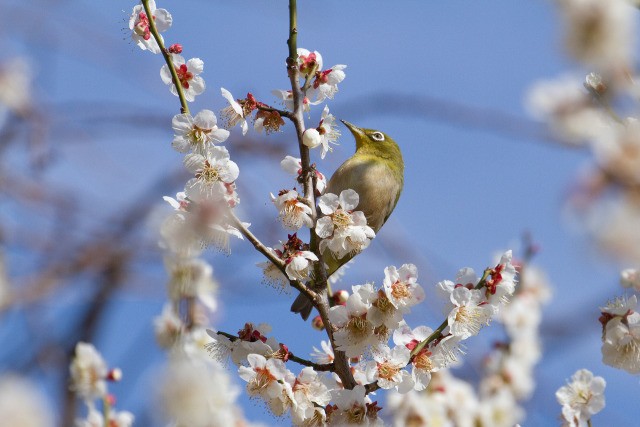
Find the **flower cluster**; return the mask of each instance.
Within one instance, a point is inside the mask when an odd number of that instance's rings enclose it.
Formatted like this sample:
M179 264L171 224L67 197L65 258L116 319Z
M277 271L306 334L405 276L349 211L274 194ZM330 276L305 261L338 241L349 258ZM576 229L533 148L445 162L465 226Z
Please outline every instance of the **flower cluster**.
M577 178L568 204L586 230L604 250L628 259L640 260L640 249L637 244L640 238L640 200L637 196L640 185L640 146L638 115L638 71L633 68L636 61L633 56L635 33L634 5L624 0L564 0L559 2L566 27L565 41L568 51L583 65L593 71L585 77L563 76L555 80L541 82L531 89L528 99L529 108L534 116L547 122L559 140L573 145L580 144L591 151L593 159Z
M450 335L441 340L434 340L420 352L413 362L414 389L423 393L390 394L388 402L395 425L451 423L455 425L486 425L510 427L524 419L524 411L518 402L530 397L534 388L533 369L541 356L540 340L538 331L542 317L540 308L550 299L550 291L544 274L534 266L528 265L518 268L518 285L507 305L503 305L515 281L514 274L516 266L510 262L510 253L501 256L496 268L487 270L486 285L476 289L480 280L472 269L466 268L459 270L453 281L442 281L437 286L437 293L451 301L454 289L481 290L489 306L489 300L500 301L495 307L501 308L494 316L496 321L504 324L508 339L495 345L493 352L483 359L484 370L476 391L468 382L456 378L445 367L456 358L460 339ZM406 326L394 332L394 341L408 343L412 349L434 333L429 327L421 326L412 330ZM481 323L471 328L456 328L461 334L486 324ZM477 321L484 321L486 313L479 311ZM451 314L452 304L445 311L445 315Z
M107 369L106 363L100 354L92 344L81 342L76 345L75 353L70 366L71 382L70 387L77 397L87 405L88 413L86 418L76 420L76 425L80 427L101 425L108 413L108 421L110 426L117 427L129 427L133 424L134 416L129 412L123 411L119 412L112 409L116 399L107 393L107 381L120 381L122 374L119 368ZM103 406L107 409L104 415L96 409L95 402L96 398L102 400Z

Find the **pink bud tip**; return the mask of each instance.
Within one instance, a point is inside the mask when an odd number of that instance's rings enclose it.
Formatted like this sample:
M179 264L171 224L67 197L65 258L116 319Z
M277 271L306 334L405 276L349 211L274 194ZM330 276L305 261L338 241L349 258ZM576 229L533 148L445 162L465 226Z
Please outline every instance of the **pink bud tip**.
M111 394L107 394L104 399L108 404L110 406L114 406L116 402L115 396L114 396Z
M169 47L169 52L175 54L181 54L183 49L181 45L176 43L177 44L174 44Z
M339 290L334 293L333 297L336 304L337 305L345 304L349 296L349 293L345 290Z
M312 327L317 330L320 331L324 329L324 325L322 320L320 316L318 314L312 321Z

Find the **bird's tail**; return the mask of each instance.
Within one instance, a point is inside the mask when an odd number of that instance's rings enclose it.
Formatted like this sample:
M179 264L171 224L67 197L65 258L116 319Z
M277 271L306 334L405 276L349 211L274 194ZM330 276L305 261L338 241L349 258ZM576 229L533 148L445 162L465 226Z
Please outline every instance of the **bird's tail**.
M302 319L306 321L308 319L313 308L313 305L310 299L304 294L300 293L294 301L291 307L291 312L295 313L299 313L301 315Z

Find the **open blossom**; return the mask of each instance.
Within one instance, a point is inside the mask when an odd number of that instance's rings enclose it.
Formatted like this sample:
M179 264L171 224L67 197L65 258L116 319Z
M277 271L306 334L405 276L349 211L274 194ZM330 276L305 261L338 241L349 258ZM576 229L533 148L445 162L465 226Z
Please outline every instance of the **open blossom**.
M311 356L317 363L322 364L332 363L335 358L333 350L329 341L321 340L321 346L322 350L318 350L315 346L313 347L314 351Z
M216 127L217 120L215 114L209 110L202 110L194 118L189 114L179 114L174 116L172 120L172 126L176 134L171 146L177 151L181 153L186 153L190 151L198 154L205 155L208 150L212 148L215 143L221 143L227 140L229 136L229 131Z
M272 194L270 194L271 201L275 205L279 212L279 218L283 226L286 230L297 231L303 226L311 228L314 225L311 217L312 212L311 208L300 200L297 191L293 190L284 190L279 193L277 198Z
M327 152L332 151L330 144L335 144L340 135L340 132L337 126L335 126L335 119L333 115L329 113L329 108L326 104L321 116L321 119L319 125L316 129L320 136L320 144L322 145L321 158L324 159Z
M264 356L257 354L248 354L247 359L250 367L240 366L238 372L240 377L247 382L246 389L249 396L252 397L258 396L262 398L267 402L274 398L278 398L281 394L284 388L283 381L288 370L287 370L283 361L275 358L271 358L267 360Z
M297 181L300 182L302 173L301 159L290 156L286 156L280 163L282 170L291 175L297 178ZM322 194L326 187L327 182L326 178L323 174L316 170L314 170L316 175L316 189L318 194Z
M135 6L129 20L129 27L132 32L132 40L143 50L148 50L155 54L160 53L160 47L150 31L150 26L149 19L142 4ZM170 28L172 21L172 17L168 11L164 9L157 9L155 0L149 0L148 5L158 33L165 31Z
M203 61L198 58L189 59L185 64L185 59L180 55L172 54L173 63L176 72L186 100L193 103L195 96L204 92L205 88L205 83L203 78L199 76L203 71L204 65ZM165 84L170 85L171 92L178 97L178 92L175 86L172 75L167 64L162 67L160 74L162 80Z
M213 359L225 365L230 360L237 366L246 365L248 355L253 353L271 357L271 356L280 349L278 343L274 337L265 337L271 330L271 326L266 323L262 323L256 326L251 322L247 322L242 329L238 331L238 335L239 339L232 340L212 329L207 329L206 332L214 340L205 345L205 348L209 353Z
M154 334L159 347L163 349L169 349L175 344L186 329L186 326L175 311L171 303L166 303L161 314L153 319L154 327Z
M227 150L223 147L216 146L207 151L205 155L194 153L187 154L184 159L183 162L187 170L196 176L190 179L185 186L185 193L188 198L195 201L218 201L224 199L232 191L231 184L239 177L239 169L235 162L231 161Z
M187 357L182 355L172 358L160 376L161 382L157 388L158 408L166 417L168 421L173 421L168 425L196 427L243 425L238 418L237 407L235 403L240 391L223 367L209 359Z
M568 50L573 54L575 58L587 65L607 69L614 66L620 72L620 68L628 66L632 61L634 23L632 5L623 0L565 0L558 2L562 7L566 23L567 32L565 37Z
M165 268L169 277L167 284L170 299L176 303L185 298L198 298L202 304L212 311L216 309L217 303L212 293L216 287L212 277L213 269L210 264L203 260L198 258L186 257L171 255L165 255L164 260Z
M292 418L295 425L304 425L304 421L312 419L318 416L322 417L322 414L316 414L317 407L324 407L330 402L331 396L329 390L320 380L317 373L310 367L305 367L295 379L292 385L293 394L295 401L295 406L291 408Z
M484 301L484 297L481 291L464 287L456 287L451 294L451 301L454 307L448 315L448 328L451 334L461 339L465 339L473 335L477 335L482 327L488 324L494 311L493 307Z
M228 101L229 105L220 112L221 118L225 120L226 124L225 127L228 129L232 128L239 124L242 129L242 134L245 135L248 130L248 126L243 107L235 100L230 92L223 88L221 88L222 96Z
M556 397L558 401L562 406L562 414L564 418L570 426L581 426L590 419L592 415L602 410L605 406L605 399L603 394L606 384L605 380L601 377L594 377L593 373L585 369L576 372L572 377L572 382L558 389L556 393Z
M601 307L602 314L599 320L603 326L603 344L602 349L603 359L603 363L619 369L623 369L632 374L640 373L640 313L636 312L635 308L637 304L637 297L634 295L629 298L617 298L612 302L608 302L606 307Z
M367 247L375 234L372 228L367 225L366 217L362 211L354 211L359 202L359 196L354 190L348 189L341 192L340 196L330 193L321 196L317 204L325 216L316 221L316 234L323 239L320 244L320 250L329 249L338 259L350 253L358 253Z
M430 382L432 373L436 372L445 367L450 362L455 360L455 355L458 340L454 336L450 335L444 338L432 341L421 350L411 361L412 369L413 388L418 391L424 390ZM404 324L394 331L393 338L394 343L398 346L405 346L409 351L413 351L416 346L428 338L434 332L426 326L420 326L412 330L405 322Z
M383 281L384 291L388 298L390 303L397 309L403 313L410 313L410 307L419 303L426 297L423 289L417 282L418 273L416 265L410 264L404 264L398 269L394 266L386 267L384 271L385 277Z
M367 318L367 312L372 306L365 302L358 291L358 287L354 286L353 294L349 296L345 305L338 305L331 308L329 312L329 317L332 323L340 329L334 333L336 350L345 351L347 357L354 358L361 356L365 348L369 345L378 345L378 339L374 334L374 325Z
M172 251L182 256L194 256L201 252L203 248L212 246L225 253L229 253L229 237L234 236L243 240L241 232L236 228L230 225L228 215L230 207L235 206L235 200L227 193L228 201L221 203L217 201L206 201L196 202L188 198L182 193L177 193L178 200L167 197L163 198L170 203L176 210L175 214L165 220L161 227L161 234L163 238L163 246ZM250 223L242 223L244 227L249 227Z
M500 305L508 304L508 296L511 296L515 290L515 285L516 270L512 262L512 251L508 250L501 258L496 267L491 270L490 276L486 281L484 286L480 290L484 291L486 301L497 309Z
M413 381L411 375L408 371L404 370L410 359L410 349L403 345L398 345L392 349L385 345L378 347L373 353L373 360L367 363L365 372L369 382L377 381L377 384L383 389L390 389L395 388L401 393L405 393L413 388Z
M336 65L323 71L323 60L321 55L318 51L310 52L308 49L298 48L298 63L301 74L307 79L313 79L312 87L316 92L316 100L310 104L316 105L322 102L327 98L333 98L334 94L338 91L337 86L345 77L344 69L346 68L346 65Z
M91 404L94 399L102 398L106 396L107 389L106 380L108 373L107 364L92 344L80 342L76 346L74 357L70 365L71 381L71 388L76 394L80 398Z
M371 402L370 398L366 395L366 391L364 385L358 385L351 390L345 389L338 389L333 392L333 400L335 404L327 409L327 424L339 426L353 426L357 425L370 426L376 426L383 425L382 420L378 419L377 412L381 409L375 405L378 402Z

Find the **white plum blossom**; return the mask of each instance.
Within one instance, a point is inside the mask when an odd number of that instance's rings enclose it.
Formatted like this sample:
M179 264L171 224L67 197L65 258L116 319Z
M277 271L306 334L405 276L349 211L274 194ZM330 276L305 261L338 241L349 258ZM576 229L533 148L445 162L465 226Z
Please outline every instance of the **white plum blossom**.
M187 154L184 159L183 162L187 170L196 176L186 183L185 189L185 193L188 198L196 202L203 201L217 201L225 199L233 192L232 184L239 177L239 169L235 162L231 161L227 149L223 147L215 146L206 152L205 155L194 153Z
M206 86L203 78L198 75L203 72L204 64L202 60L198 58L189 59L185 64L185 58L177 54L172 54L173 64L186 100L193 103L195 96L204 92ZM162 68L160 74L162 80L165 84L170 85L170 90L174 95L178 96L178 92L168 65L165 64Z
M207 329L206 332L214 341L207 344L205 348L213 358L223 364L226 364L230 360L237 366L246 365L248 355L253 353L271 357L279 349L279 345L274 337L267 338L265 335L271 331L271 326L263 322L256 327L253 323L247 322L242 330L238 332L239 339L232 340L214 330Z
M71 388L79 398L85 401L88 406L92 407L94 399L102 398L106 396L107 390L106 379L109 372L106 363L100 354L91 343L80 342L76 345L74 357L70 365L71 381Z
M330 402L331 396L327 387L319 380L318 375L312 367L305 367L295 379L292 388L295 404L291 411L293 423L297 425L303 425L305 420L309 420L319 416L322 418L324 411L320 414L316 413L318 407L324 407Z
M474 270L469 267L464 267L457 272L454 278L454 281L446 280L440 282L436 284L435 289L436 295L440 298L446 300L450 300L451 294L455 288L461 286L472 289L478 284L479 280ZM448 313L449 309L445 307L445 314Z
M341 192L340 196L330 193L325 194L319 198L318 205L324 216L316 221L316 234L323 239L320 244L321 251L328 249L337 258L341 258L347 254L360 252L368 246L371 239L375 237L373 229L367 225L366 217L362 211L354 211L359 202L359 196L354 190L348 189Z
M640 373L640 323L624 323L621 317L616 317L608 322L605 328L604 341L602 348L603 362L607 365L624 370L631 374L636 374Z
M450 362L455 360L455 352L457 348L457 340L451 335L442 339L432 341L416 354L411 362L412 366L412 370L413 388L418 391L424 390L430 382L432 373L436 372L445 367ZM394 331L393 338L394 343L398 346L404 346L411 352L420 343L427 339L434 332L426 326L420 326L412 330L405 322L404 324Z
M410 351L405 345L398 345L391 349L385 345L381 345L373 353L373 360L367 363L365 373L369 382L377 381L377 384L383 389L390 389L394 388L401 393L405 393L412 389L414 384L410 373L404 369L409 362L410 358Z
M313 87L317 89L316 101L314 101L314 105L323 102L326 98L332 99L338 91L337 85L344 80L345 76L346 76L343 70L348 66L345 65L334 65L334 66L316 75L316 79L314 82Z
M384 271L385 277L383 281L384 291L392 305L403 313L410 313L410 307L419 303L426 297L423 289L417 282L418 273L416 265L410 264L404 264L398 269L394 266L386 267Z
M164 256L164 265L169 278L167 285L170 299L176 303L185 298L198 298L202 304L212 311L216 309L217 303L212 294L216 287L215 283L212 276L213 272L212 266L202 259L189 257L176 256L172 254Z
M285 260L286 265L285 270L288 277L292 280L306 280L309 276L309 267L311 266L311 262L319 260L313 252L307 251L297 251Z
M154 334L159 347L163 349L171 348L178 340L186 328L186 326L175 311L171 302L164 305L161 315L154 318Z
M255 264L257 266L263 269L263 283L271 286L277 289L289 291L289 282L288 278L275 264L270 261L264 261ZM282 245L280 245L280 249L267 248L267 250L276 256L281 258L282 252Z
M171 146L180 153L186 153L190 151L198 154L205 155L210 148L216 143L221 143L227 140L229 136L229 131L216 127L217 120L215 114L209 110L202 110L194 118L189 114L179 114L174 116L172 120L172 126L176 134Z
M480 289L485 291L485 297L486 301L497 309L502 305L508 303L508 296L511 296L515 290L516 283L515 282L516 270L512 262L512 251L507 251L501 258L496 267L491 270L490 277L486 281L483 288Z
M364 385L357 385L352 390L344 389L335 390L332 394L336 407L327 417L327 425L352 426L358 425L369 426L375 426L382 425L382 421L377 416L377 410L381 408L375 408L366 394Z
M209 359L180 356L171 359L169 364L163 370L161 377L161 383L158 389L158 405L171 425L197 427L244 425L238 414L238 407L234 404L240 392L223 367Z
M478 334L481 328L488 324L495 309L489 304L485 302L481 291L464 287L456 287L451 294L451 303L455 306L448 315L448 328L451 333L461 339L465 339Z
M275 358L271 358L267 360L264 356L254 353L247 356L249 367L245 366L240 366L238 370L239 375L243 380L247 381L246 390L250 397L254 397L258 396L268 402L275 398L279 398L284 388L284 379L288 371L283 361Z
M335 358L333 350L329 341L321 340L321 346L322 350L318 350L315 346L313 347L314 351L311 356L317 363L321 364L325 364L332 363Z
M534 118L548 122L553 132L567 143L578 144L592 138L608 126L607 121L601 111L594 108L591 96L582 87L582 79L574 76L563 76L554 80L548 80L537 82L529 91L526 101L528 111Z
M284 190L279 193L277 199L274 195L270 193L271 200L279 212L279 218L284 228L291 231L297 231L303 226L311 228L313 225L313 221L311 217L312 211L310 207L299 199L299 195L297 191L293 190Z
M280 163L282 170L300 180L301 174L302 174L301 159L290 156L286 156ZM318 194L322 194L326 187L327 182L326 178L323 174L316 170L315 169L316 179L316 189Z
M359 287L354 285L353 290L353 294L349 296L345 305L338 305L331 308L329 312L329 317L332 323L340 329L334 333L336 350L345 351L347 357L354 358L361 356L368 344L374 346L378 344L378 340L374 334L374 326L372 322L368 320L366 315L371 306L364 301L358 291Z
M220 113L222 118L226 121L226 128L229 129L234 127L239 123L242 129L242 134L245 135L248 130L248 126L244 112L242 106L235 100L230 92L223 88L221 88L221 92L223 97L229 102L229 106L224 108Z
M602 314L600 320L603 325L603 344L602 349L603 359L603 363L619 369L623 369L632 374L640 373L640 313L636 312L635 308L637 304L637 297L633 295L630 297L615 298L614 302L608 302L606 307L600 307Z
M316 129L320 136L320 144L322 145L321 158L324 159L328 151L333 151L329 144L335 144L341 134L337 126L335 126L335 119L333 115L329 113L329 108L326 104L321 116L321 119L319 125Z
M303 77L308 80L313 78L313 83L311 87L316 91L316 100L310 103L316 105L322 102L327 98L333 99L334 94L338 91L337 86L345 77L344 69L347 65L336 65L323 71L323 62L321 54L317 51L311 52L307 49L297 48L299 69Z
M620 283L623 288L634 288L638 291L640 291L640 270L636 269L629 268L622 271L620 278Z
M556 393L556 397L558 401L562 406L562 414L566 422L571 426L581 426L590 419L592 415L602 410L605 406L605 399L603 394L606 384L605 380L601 377L594 377L593 373L585 369L581 369L572 376L572 382L558 389Z
M132 32L131 36L134 42L143 50L148 50L153 53L156 54L161 52L160 47L150 31L150 24L149 19L142 4L135 6L129 20L129 28ZM156 28L158 32L162 32L168 30L172 24L172 17L168 11L164 9L157 9L155 0L149 0L148 4L152 18L155 23ZM160 36L162 41L162 36Z

